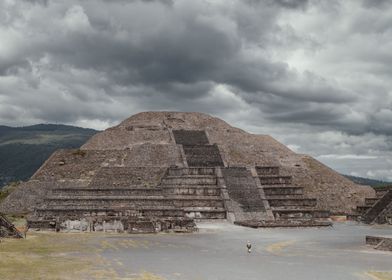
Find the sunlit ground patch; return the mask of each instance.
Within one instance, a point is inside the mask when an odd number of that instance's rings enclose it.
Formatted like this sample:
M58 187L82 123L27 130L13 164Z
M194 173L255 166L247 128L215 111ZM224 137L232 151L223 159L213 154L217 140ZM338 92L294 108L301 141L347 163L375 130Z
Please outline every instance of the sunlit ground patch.
M369 272L366 274L375 280L392 280L392 272L388 271L389 272L375 272L371 271L373 272Z
M295 241L293 240L289 240L287 241L279 242L271 244L272 245L267 246L266 250L271 253L275 255L281 255L284 249L291 245L295 243Z

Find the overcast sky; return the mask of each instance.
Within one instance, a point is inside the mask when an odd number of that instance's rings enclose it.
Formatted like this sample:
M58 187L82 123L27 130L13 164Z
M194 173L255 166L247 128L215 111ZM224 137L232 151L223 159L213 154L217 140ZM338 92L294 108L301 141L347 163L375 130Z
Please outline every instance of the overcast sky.
M253 133L270 134L297 152L310 154L338 171L349 174L392 181L392 1L362 0L263 0L212 0L112 1L1 0L0 5L0 124L18 126L39 123L63 123L99 129L107 128L140 111L157 110L198 111L211 114Z

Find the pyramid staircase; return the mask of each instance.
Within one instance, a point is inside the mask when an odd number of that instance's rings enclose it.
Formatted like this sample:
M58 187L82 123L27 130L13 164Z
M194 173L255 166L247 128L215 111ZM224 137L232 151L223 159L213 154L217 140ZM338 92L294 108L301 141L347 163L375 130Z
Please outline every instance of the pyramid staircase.
M227 167L221 169L228 196L231 200L227 203L233 214L236 222L242 221L261 220L269 219L268 218L265 205L265 201L263 198L262 190L258 188L257 184L252 175L251 170L245 167Z
M209 140L205 131L187 130L174 130L172 131L174 139L177 144L182 145L186 162L189 167L209 167L224 166L217 144L209 144Z

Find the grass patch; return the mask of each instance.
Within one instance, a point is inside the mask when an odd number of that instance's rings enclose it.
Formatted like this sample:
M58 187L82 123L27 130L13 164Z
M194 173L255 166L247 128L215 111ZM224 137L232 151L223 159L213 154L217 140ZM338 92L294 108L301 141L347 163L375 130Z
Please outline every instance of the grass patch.
M87 245L86 238L81 234L42 233L27 233L27 239L3 239L0 245L0 279L38 279L42 280L51 279L82 279L81 275L87 272L93 263L92 257L87 258L87 254L92 252Z
M10 194L19 186L21 182L13 182L8 185L0 189L0 204L2 200L3 200Z
M76 150L71 153L76 156L79 156L84 157L86 155L86 151L81 150L79 149Z
M373 279L378 280L392 280L392 272L368 272L367 274Z

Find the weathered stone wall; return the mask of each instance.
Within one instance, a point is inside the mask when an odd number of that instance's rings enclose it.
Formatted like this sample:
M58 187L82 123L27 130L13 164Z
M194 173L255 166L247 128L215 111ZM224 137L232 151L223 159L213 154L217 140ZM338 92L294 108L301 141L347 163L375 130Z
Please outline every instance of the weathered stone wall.
M144 166L136 167L125 167L104 167L100 168L95 177L94 177L88 187L99 188L104 187L108 188L115 187L154 187L158 186L161 182L162 177L164 176L167 169L166 167L148 167Z
M309 156L305 155L293 155L295 156L285 157L280 159L281 169L281 174L286 175L292 175L293 179L293 185L304 187L304 193L308 196L313 197L318 199L318 207L323 210L328 210L332 212L332 214L346 214L353 213L357 205L364 203L365 197L374 197L376 192L370 187L357 185L320 162Z
M101 166L116 165L120 165L121 161L125 154L118 150L98 150L94 151L90 150L57 150L38 172L37 171L31 179L43 181L50 181L74 179L81 179L90 180L94 176Z
M131 166L135 167L142 166L167 166L165 167L174 166L183 166L183 162L179 146L174 144L142 144L140 145L133 145L130 149L126 151L126 156L123 162L124 166Z
M38 205L43 202L43 199L49 190L51 185L51 183L35 180L31 180L21 184L0 204L0 212L7 214L24 214L31 213L34 209Z

